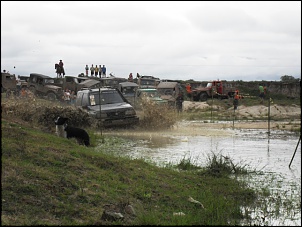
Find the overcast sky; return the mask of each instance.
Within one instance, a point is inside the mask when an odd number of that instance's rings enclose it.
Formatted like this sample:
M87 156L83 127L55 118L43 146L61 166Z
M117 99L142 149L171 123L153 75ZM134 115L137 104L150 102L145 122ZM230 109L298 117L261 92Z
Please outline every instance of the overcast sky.
M78 1L71 2L51 1L47 2L15 1L1 1L1 71L6 70L17 75L28 75L32 73L41 73L52 77L56 76L54 65L62 59L64 63L66 75L77 75L85 71L85 65L105 65L107 69L107 76L111 71L115 76L128 78L129 73L155 76L161 79L193 79L199 81L216 79L225 80L242 80L246 81L263 80L280 80L281 75L289 75L297 78L301 78L301 1L252 1L248 2L218 1L179 1L158 1L154 2L142 1L111 1Z

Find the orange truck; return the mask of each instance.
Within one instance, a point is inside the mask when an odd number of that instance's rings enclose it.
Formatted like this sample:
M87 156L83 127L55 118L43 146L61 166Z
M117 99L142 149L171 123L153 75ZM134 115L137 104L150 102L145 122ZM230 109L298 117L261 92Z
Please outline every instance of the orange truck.
M200 86L196 88L192 89L191 94L193 101L207 101L208 98L212 98L224 99L233 98L235 93L237 89L233 87L231 83L227 83L227 81L213 80L215 81L212 81L208 82L206 87Z

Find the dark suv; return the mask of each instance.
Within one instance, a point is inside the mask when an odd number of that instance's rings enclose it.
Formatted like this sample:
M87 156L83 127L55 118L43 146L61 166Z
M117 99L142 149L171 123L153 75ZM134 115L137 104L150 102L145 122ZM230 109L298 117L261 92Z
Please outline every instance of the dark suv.
M113 126L124 125L124 126L137 124L139 120L133 107L128 102L119 90L111 88L97 88L93 89L89 89L81 90L77 92L76 103L75 105L86 110L90 116L99 119L101 118L103 126Z

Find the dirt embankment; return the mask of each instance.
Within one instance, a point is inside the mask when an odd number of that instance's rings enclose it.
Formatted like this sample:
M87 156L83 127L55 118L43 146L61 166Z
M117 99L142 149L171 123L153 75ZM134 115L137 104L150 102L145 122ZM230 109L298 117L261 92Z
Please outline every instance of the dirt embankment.
M236 115L241 115L239 116L250 118L254 118L258 119L263 117L268 116L268 111L270 111L270 116L272 117L281 118L288 118L301 119L301 109L300 107L296 105L286 106L282 106L274 104L270 106L270 110L267 106L263 105L248 106L240 105L236 111ZM200 102L184 101L183 105L184 111L188 111L191 109L196 109L205 110L211 108L211 106L205 102ZM227 111L231 112L233 111L233 107L230 108L223 111ZM213 106L213 109L219 109L219 107L217 106Z
M237 119L250 119L251 121L236 121L234 127L239 128L246 128L263 129L268 128L268 120L258 121L253 121L255 119L265 119L268 115L268 111L270 111L270 117L277 119L290 119L292 120L278 121L270 121L270 129L280 129L291 130L295 128L301 127L301 107L296 105L286 106L282 106L274 104L270 106L270 110L267 106L263 105L248 106L240 105L236 111ZM183 106L184 111L189 111L193 109L202 111L209 110L211 106L205 102L200 102L184 101ZM229 128L233 127L233 122L221 124L219 123L212 123L207 125L208 127L215 128ZM232 107L222 111L233 113L233 107ZM216 110L222 107L216 106L211 107Z

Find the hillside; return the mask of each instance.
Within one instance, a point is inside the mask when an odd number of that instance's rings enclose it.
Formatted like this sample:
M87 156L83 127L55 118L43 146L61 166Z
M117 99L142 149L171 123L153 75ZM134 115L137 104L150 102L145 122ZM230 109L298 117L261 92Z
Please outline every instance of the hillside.
M128 142L113 136L101 136L97 128L93 127L93 122L88 123L86 114L68 106L60 106L56 103L38 99L28 100L5 100L1 101L2 159L2 200L1 225L238 225L251 214L247 209L244 213L241 207L261 204L257 200L264 196L265 188L255 191L249 188L235 176L255 172L218 156L209 157L207 167L201 168L193 165L189 160L184 158L180 163L174 166L159 167L140 159L133 160L125 157L116 157L109 151L114 150L123 150L123 145ZM60 114L69 115L80 125L85 125L91 137L91 147L78 146L75 141L57 137L54 132L54 123L52 118ZM100 143L105 146L101 149L97 148ZM194 110L199 115L203 111ZM182 117L190 113L185 111Z
M238 223L241 216L239 207L254 198L254 192L246 188L243 184L225 176L218 177L210 174L208 170L197 169L193 171L174 171L180 167L159 168L143 161L111 156L109 151L97 150L93 147L88 148L77 145L74 141L56 137L54 134L35 129L21 120L11 119L2 116L2 202L1 225L105 225L111 224L134 225L164 225L168 224L179 225L190 225L198 223L200 225ZM108 150L112 146L122 146L122 142L107 137L103 139L108 145ZM172 214L182 212L186 214L185 218L180 218ZM100 138L92 136L93 144L100 143ZM197 204L192 201L202 201L202 206ZM190 197L195 199L190 202Z

